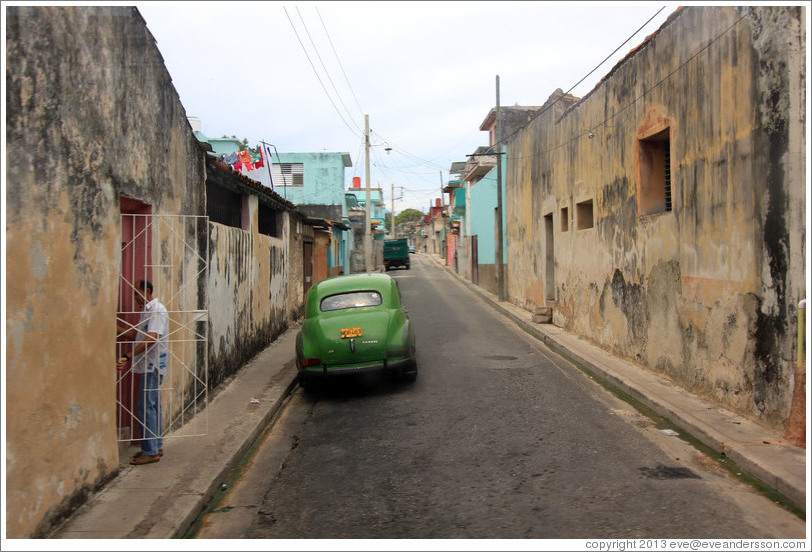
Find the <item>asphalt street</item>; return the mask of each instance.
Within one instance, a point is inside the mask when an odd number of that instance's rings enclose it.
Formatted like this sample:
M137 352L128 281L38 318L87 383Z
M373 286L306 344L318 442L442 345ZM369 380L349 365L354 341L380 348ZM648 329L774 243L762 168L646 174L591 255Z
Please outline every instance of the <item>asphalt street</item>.
M410 270L391 271L400 286L416 332L420 374L415 384L397 383L377 378L350 379L317 394L297 390L233 487L205 517L197 538L327 538L331 539L406 538L558 539L570 538L804 538L804 522L737 481L711 459L669 432L669 428L621 401L575 367L520 330L429 259L417 255Z

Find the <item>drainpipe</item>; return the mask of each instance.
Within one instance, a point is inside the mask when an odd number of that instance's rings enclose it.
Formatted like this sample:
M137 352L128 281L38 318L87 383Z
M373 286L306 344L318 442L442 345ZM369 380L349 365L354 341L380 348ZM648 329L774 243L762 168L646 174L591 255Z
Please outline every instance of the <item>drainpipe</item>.
M800 301L798 308L797 333L797 355L794 370L794 384L789 415L785 434L785 438L793 444L805 448L806 440L806 387L805 354L805 313L806 299Z

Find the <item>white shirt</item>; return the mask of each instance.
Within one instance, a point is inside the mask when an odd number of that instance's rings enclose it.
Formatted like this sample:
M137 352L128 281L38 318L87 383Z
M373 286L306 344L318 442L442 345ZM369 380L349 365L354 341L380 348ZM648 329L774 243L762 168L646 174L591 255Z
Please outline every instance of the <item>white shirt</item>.
M166 308L156 298L145 305L136 328L136 336L135 347L144 340L148 334L153 333L157 334L157 341L148 345L146 351L138 354L133 358L132 369L134 373L152 372L157 368L162 376L166 373L166 362L168 349L166 341L169 330L169 321Z

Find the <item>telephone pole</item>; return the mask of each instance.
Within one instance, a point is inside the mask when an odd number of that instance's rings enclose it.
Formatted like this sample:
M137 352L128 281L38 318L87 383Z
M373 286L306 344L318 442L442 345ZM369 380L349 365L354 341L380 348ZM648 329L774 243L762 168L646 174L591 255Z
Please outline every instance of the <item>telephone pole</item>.
M503 244L502 185L502 147L500 108L500 96L499 77L497 74L496 79L496 133L497 175L496 189L497 197L496 220L496 245L495 249L496 279L499 302L504 301L505 297L503 265Z
M367 113L365 116L365 176L366 180L365 185L366 211L365 234L364 238L365 256L365 264L366 272L372 272L371 228L370 189L370 156L369 117Z
M444 188L443 183L442 171L439 171L440 175L440 187L441 209L442 233L443 238L441 242L441 256L444 260L444 264L448 265L447 258L447 253L446 249L447 239L446 233L445 214L445 209L443 191Z
M392 197L391 201L392 203L391 222L391 238L394 239L396 238L395 233L395 204L394 187L394 183L391 183L391 190Z

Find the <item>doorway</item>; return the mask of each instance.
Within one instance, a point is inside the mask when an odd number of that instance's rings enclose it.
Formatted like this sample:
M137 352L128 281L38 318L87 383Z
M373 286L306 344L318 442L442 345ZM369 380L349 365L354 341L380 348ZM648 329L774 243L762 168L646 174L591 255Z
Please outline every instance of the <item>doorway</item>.
M169 333L164 339L167 346L166 372L160 386L162 418L162 438L171 431L176 437L207 434L208 370L208 340L209 330L207 289L209 248L208 217L195 215L157 215L152 213L152 206L138 200L122 196L120 200L121 266L118 294L117 323L125 329L134 329L142 315L135 299L142 279L152 283L155 296L167 309ZM116 416L119 442L129 443L142 440L140 416L136 409L140 388L140 374L134 374L130 362L116 373ZM116 339L116 359L130 353L136 341L122 335Z
M555 301L555 256L554 245L553 222L553 214L544 215L545 254L545 275L544 282L545 300L551 301Z
M121 227L121 268L118 293L118 324L128 328L136 326L139 320L138 306L135 300L138 281L152 279L151 263L152 231L150 223L152 209L151 205L123 196L120 199ZM140 390L140 380L127 370L118 372L116 391L118 441L136 440L141 438L141 429L135 415L138 394ZM133 342L119 336L116 343L116 359L126 355L132 356Z

